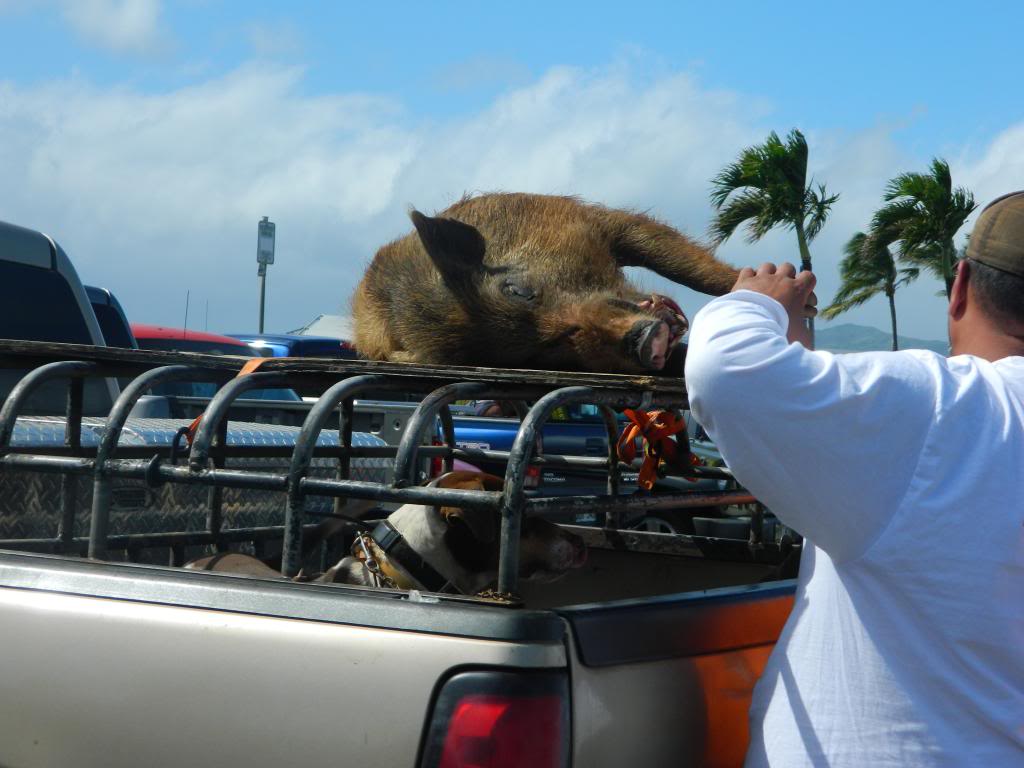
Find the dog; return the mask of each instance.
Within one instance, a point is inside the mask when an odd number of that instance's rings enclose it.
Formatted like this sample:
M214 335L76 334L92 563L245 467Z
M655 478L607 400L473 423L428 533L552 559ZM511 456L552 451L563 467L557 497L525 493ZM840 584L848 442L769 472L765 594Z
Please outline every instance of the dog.
M358 533L351 552L322 574L311 577L301 573L295 580L373 586L385 586L404 590L417 589L430 592L452 591L463 594L477 594L491 587L496 582L500 547L500 517L497 512L407 503L392 513L370 533ZM585 563L586 548L581 538L548 521L534 517L523 517L521 530L519 564L519 577L537 581L550 581ZM284 578L279 572L256 558L236 553L222 553L190 562L185 568L234 573L266 578ZM430 486L468 490L501 490L501 478L478 472L454 471L434 480ZM324 541L348 528L352 524L333 519L322 524L310 538L311 545L303 549L310 551Z

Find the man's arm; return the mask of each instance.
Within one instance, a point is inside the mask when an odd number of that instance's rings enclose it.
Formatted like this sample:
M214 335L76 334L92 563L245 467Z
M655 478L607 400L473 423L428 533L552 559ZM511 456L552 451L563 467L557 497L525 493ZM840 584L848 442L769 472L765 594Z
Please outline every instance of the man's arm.
M691 408L741 482L784 521L840 560L861 555L889 520L906 493L934 417L939 378L938 371L919 355L899 353L870 353L838 356L809 350L795 340L803 338L799 328L813 284L813 277L796 286L791 265L780 275L766 265L756 273L744 269L733 292L711 302L695 317L686 362L686 379Z

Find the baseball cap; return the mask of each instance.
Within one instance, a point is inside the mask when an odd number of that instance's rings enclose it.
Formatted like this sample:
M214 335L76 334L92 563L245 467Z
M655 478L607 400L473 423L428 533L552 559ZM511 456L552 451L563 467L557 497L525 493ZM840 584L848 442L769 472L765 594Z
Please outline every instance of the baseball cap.
M1011 274L1024 277L1024 190L1006 194L989 203L982 211L970 236L966 256L967 258Z

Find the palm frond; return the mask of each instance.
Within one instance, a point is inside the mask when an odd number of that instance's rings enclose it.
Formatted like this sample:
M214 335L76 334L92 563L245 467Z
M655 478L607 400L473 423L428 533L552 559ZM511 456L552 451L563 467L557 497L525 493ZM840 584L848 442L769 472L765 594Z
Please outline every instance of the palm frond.
M833 204L839 199L839 194L828 196L824 184L819 184L817 193L808 189L807 198L807 215L805 227L806 240L811 241L822 229Z
M914 267L897 270L898 272L899 278L894 282L893 287L895 289L902 287L917 279L920 274L920 269Z
M730 199L722 206L710 225L710 236L715 243L720 244L730 237L743 223L749 220L755 220L762 215L762 211L766 206L765 193L752 189L746 189Z
M883 291L882 287L874 286L850 292L841 296L838 292L833 302L820 313L824 319L832 319L840 314L849 310L866 302Z

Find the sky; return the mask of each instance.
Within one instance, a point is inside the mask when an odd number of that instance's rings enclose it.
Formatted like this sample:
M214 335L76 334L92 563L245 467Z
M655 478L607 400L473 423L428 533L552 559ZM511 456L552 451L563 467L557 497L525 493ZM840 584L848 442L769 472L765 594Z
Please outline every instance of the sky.
M502 190L574 195L607 205L644 211L705 240L713 212L708 195L712 177L745 147L797 127L808 137L812 176L840 196L824 229L811 246L822 305L835 294L843 243L870 222L888 179L904 171L924 171L934 156L948 160L955 184L970 188L979 204L1024 185L1024 106L1017 74L1024 3L840 3L536 2L232 2L212 0L0 0L0 219L47 232L69 253L83 282L112 289L133 321L181 326L189 296L191 328L247 333L257 327L256 224L265 215L277 225L276 259L267 281L266 331L285 332L324 313L348 314L350 295L377 247L411 230L407 210L439 211L467 193ZM944 339L945 315L939 280L927 275L896 295L901 335ZM739 234L718 248L719 257L738 266L798 259L793 232L779 231L752 245ZM691 316L708 298L636 269L630 272L641 285L674 296ZM889 328L888 304L880 297L834 320Z

